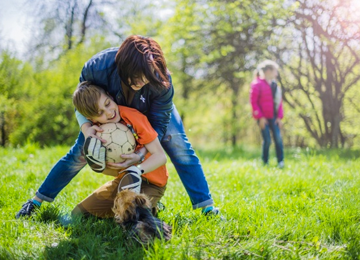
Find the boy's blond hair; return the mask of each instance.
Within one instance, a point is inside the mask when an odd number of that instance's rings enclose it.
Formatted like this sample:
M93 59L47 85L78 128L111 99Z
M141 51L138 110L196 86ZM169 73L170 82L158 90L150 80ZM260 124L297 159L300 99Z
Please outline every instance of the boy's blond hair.
M107 95L106 91L102 88L98 86L94 85L91 82L85 81L79 84L73 94L73 103L75 107L82 115L91 120L93 118L97 116L98 116L99 107L98 106L98 102L100 98L102 93Z

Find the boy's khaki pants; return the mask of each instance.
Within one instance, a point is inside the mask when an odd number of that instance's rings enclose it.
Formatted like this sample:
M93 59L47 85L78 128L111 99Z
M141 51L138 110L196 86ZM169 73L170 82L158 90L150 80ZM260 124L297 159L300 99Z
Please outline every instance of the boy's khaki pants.
M74 212L80 210L82 214L87 215L91 214L97 217L104 218L110 218L115 216L112 210L113 204L118 191L118 186L121 179L117 178L106 183L102 186L96 190L90 195L78 204L74 210L73 209L73 213L77 214L80 212ZM156 207L158 202L164 194L167 186L159 187L150 183L145 180L143 180L141 187L141 193L146 194L149 198L152 204L152 210L153 214L156 214Z

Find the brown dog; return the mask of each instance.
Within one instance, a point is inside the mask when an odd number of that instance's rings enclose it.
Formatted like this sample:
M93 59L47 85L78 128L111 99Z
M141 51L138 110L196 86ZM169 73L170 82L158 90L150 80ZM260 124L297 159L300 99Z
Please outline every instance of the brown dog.
M112 209L115 214L115 222L121 225L124 229L129 231L132 237L142 244L148 244L156 237L160 239L163 238L167 241L171 238L172 227L152 215L151 210L151 203L148 197L144 194L138 194L131 190L122 190L117 195L114 202L114 206Z

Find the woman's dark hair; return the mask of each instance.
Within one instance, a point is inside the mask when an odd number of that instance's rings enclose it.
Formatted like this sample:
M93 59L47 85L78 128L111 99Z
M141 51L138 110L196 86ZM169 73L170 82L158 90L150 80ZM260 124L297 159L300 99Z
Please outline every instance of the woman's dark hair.
M117 65L117 70L119 75L123 82L129 86L134 85L135 80L145 75L151 86L160 91L165 88L169 88L170 84L168 74L170 74L167 68L164 56L160 46L156 41L148 37L134 35L128 37L121 45L116 55L115 61Z

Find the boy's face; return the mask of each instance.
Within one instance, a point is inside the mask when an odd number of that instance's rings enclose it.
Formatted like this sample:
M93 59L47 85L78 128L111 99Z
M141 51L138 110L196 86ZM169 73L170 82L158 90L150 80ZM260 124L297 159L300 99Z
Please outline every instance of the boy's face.
M98 116L90 118L91 121L95 123L105 124L106 123L115 123L120 121L121 119L119 112L118 105L107 95L103 93L102 92L99 100L98 103L98 108L99 108L98 112Z

